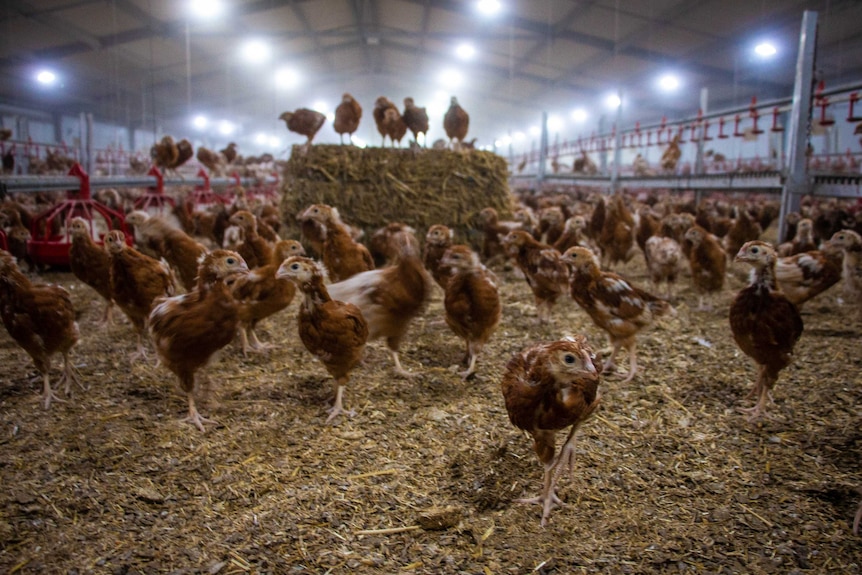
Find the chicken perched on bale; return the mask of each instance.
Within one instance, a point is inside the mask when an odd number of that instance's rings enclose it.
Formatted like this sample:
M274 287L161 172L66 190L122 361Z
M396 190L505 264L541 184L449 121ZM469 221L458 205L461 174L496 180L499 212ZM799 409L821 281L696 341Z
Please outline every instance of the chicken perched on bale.
M79 383L78 376L71 361L70 352L79 339L80 333L70 295L64 288L55 285L33 284L19 269L14 257L8 252L0 249L0 318L9 334L31 357L36 368L43 377L42 401L45 409L49 408L53 400L59 400L50 384L51 357L56 353L61 353L64 361L63 374L58 383L65 385L65 394L69 395L71 382Z
M348 140L352 143L352 134L358 129L362 114L362 106L348 93L344 93L340 104L336 107L333 125L335 132L339 134L342 145L343 143L343 135L348 133Z
M418 145L418 135L422 133L424 142L424 138L429 128L429 120L426 108L415 106L414 99L407 96L404 100L404 110L402 116L404 123L413 135L415 141Z
M351 373L361 360L369 334L368 326L359 308L353 304L331 299L324 282L323 271L313 260L299 256L292 256L281 264L275 277L292 281L303 294L303 301L298 314L298 329L300 338L308 351L323 363L327 371L336 381L337 388L335 401L327 419L327 424L339 415L346 412L343 406L343 394Z
M208 364L214 354L232 341L239 321L238 305L226 284L233 278L248 273L248 268L237 253L225 250L215 250L202 258L195 289L186 294L161 300L154 308L148 318L149 332L158 355L163 364L177 376L182 391L187 395L189 412L187 419L201 431L205 431L204 423L216 423L201 416L196 407L195 399L196 373Z
M749 396L758 398L754 408L741 410L749 414L749 419L754 420L765 414L771 391L777 381L779 372L790 364L794 347L803 332L803 323L796 306L791 303L778 288L775 279L776 252L771 245L760 241L752 241L742 245L734 261L750 263L754 269L754 275L750 285L738 292L730 308L729 320L734 339L741 350L758 364L758 378Z
M466 346L464 361L468 368L460 374L465 381L475 373L477 357L499 324L501 313L501 306L496 276L480 263L478 255L465 245L453 245L444 253L439 267L451 269L451 276L445 287L444 307L445 311L445 321L455 334L464 339Z
M306 149L311 145L315 136L326 120L326 116L318 111L305 108L300 108L292 112L286 111L279 116L279 119L284 121L288 130L306 137L307 141L305 145Z
M621 347L625 347L629 355L630 370L624 382L632 380L638 371L635 338L639 332L653 323L656 317L676 314L675 310L665 301L635 286L617 274L602 271L594 254L586 248L574 247L563 253L562 260L570 269L570 295L575 302L588 313L594 324L604 330L609 336L613 349L603 367L604 371L610 372L615 368L614 360Z
M363 245L353 240L349 233L336 208L323 204L315 204L310 206L297 217L302 220L311 220L319 226L314 228L322 234L323 245L321 246L323 263L326 267L330 280L337 282L344 280L356 274L374 269L374 261L368 249Z
M410 231L404 230L391 236L396 262L392 265L359 273L328 287L329 294L333 299L353 303L361 310L369 328L369 341L384 337L391 353L396 373L404 377L413 376L402 367L399 356L400 345L413 319L425 310L432 291L432 280L422 264L417 240Z
M456 97L452 96L450 102L450 106L444 116L444 130L450 142L450 146L454 149L461 149L463 145L469 129L469 114L460 106Z
M598 365L592 349L582 335L557 341L535 344L514 355L507 364L501 383L501 387L509 419L513 425L529 434L533 438L534 450L544 468L543 486L539 497L518 500L523 503L539 503L543 507L541 523L544 527L553 508L562 504L555 491L557 480L566 466L572 474L574 459L574 437L580 425L591 417L600 403L598 387L602 367ZM555 439L557 432L568 427L570 432L555 458Z
M373 116L378 131L381 135L382 139L381 146L385 146L385 141L387 137L391 137L391 125L396 123L396 119L402 123L401 116L395 104L390 100L384 96L379 96L375 102L375 106L373 110ZM394 147L394 140L392 140L393 145Z
M112 230L104 237L104 246L111 258L110 279L112 299L132 323L137 335L137 351L130 356L131 362L146 355L144 341L147 320L157 299L174 295L176 288L176 280L168 264L164 260L158 261L143 254L126 244L125 236L121 230Z

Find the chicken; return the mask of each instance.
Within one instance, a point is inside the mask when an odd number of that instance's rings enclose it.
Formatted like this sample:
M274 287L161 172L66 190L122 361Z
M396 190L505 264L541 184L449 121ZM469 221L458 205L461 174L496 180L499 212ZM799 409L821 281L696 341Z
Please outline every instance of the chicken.
M203 146L199 146L196 155L198 162L208 168L212 176L220 177L226 172L226 161L223 156Z
M385 146L385 140L387 136L390 136L390 130L387 123L387 110L393 110L398 113L397 108L394 103L384 96L379 96L375 102L375 106L373 111L373 115L378 131L382 137L382 141L381 146ZM400 118L400 111L398 115Z
M257 324L262 320L286 308L294 298L295 288L293 283L285 279L276 279L276 272L284 260L292 256L305 256L305 250L297 240L281 240L276 244L274 262L258 268L243 276L238 277L230 286L233 297L239 302L240 324L239 326L243 355L247 356L250 350L261 352L271 347L259 341L255 331ZM251 339L251 346L249 346L249 335Z
M478 255L465 245L452 245L444 254L440 262L440 267L450 269L452 275L445 287L444 306L446 323L456 335L464 339L466 346L465 361L468 369L460 374L465 381L475 373L477 357L499 324L501 313L501 304L495 275L480 263Z
M723 239L724 249L729 258L734 256L745 243L758 239L762 232L760 226L750 215L745 206L739 206L737 209L737 216L727 233Z
M190 141L185 138L176 143L170 135L165 135L160 141L152 146L150 153L154 164L163 172L171 171L176 172L176 170L194 156L194 150Z
M327 371L336 381L337 388L335 401L327 419L327 423L345 411L343 405L343 394L351 373L361 360L369 334L369 328L359 308L353 304L331 299L324 283L323 272L313 260L299 256L293 256L284 261L276 274L276 278L292 280L303 295L303 300L298 313L298 327L300 338L308 351L323 363Z
M178 273L181 282L187 291L192 290L197 284L197 277L200 260L208 251L203 245L192 238L182 230L173 226L162 216L150 216L147 212L140 210L135 210L126 215L126 222L134 226L137 239L139 233L149 249L155 252L153 257L162 258Z
M668 144L668 147L663 152L660 161L661 170L666 173L675 173L678 162L681 156L681 150L679 145L680 139L680 135L676 134Z
M10 128L0 128L0 141L5 141L10 139L13 135L13 130Z
M389 108L385 111L383 123L392 143L393 147L400 144L400 143L407 131L407 127L403 120L399 111L395 108Z
M359 273L374 269L374 261L368 249L363 245L353 240L341 219L337 209L323 204L315 204L308 207L299 217L303 219L311 219L323 227L324 233L322 252L322 260L328 272L329 278L334 282L339 282Z
M516 264L523 273L527 282L533 293L537 309L538 322L544 324L550 321L551 309L561 295L565 293L567 281L567 271L565 266L560 260L560 253L549 246L538 241L525 231L521 230L513 230L505 237L503 242L508 254L515 259Z
M718 238L697 225L693 225L684 233L684 238L691 246L688 259L691 272L692 283L699 298L698 311L708 311L712 309L711 304L705 304L705 298L711 298L712 294L719 293L724 287L727 258Z
M625 347L629 354L630 370L624 382L632 381L637 372L636 343L635 336L643 329L651 325L656 317L676 314L675 310L666 302L645 291L634 286L620 276L611 272L603 272L595 255L585 248L575 247L566 251L561 259L571 269L570 282L570 294L573 300L588 313L595 325L607 332L613 349L603 368L605 372L613 371L615 357L621 347Z
M71 245L69 251L69 261L71 270L75 277L95 290L106 302L102 322L107 323L111 322L113 305L110 282L110 257L101 245L97 244L91 234L91 229L86 220L80 217L75 217L70 221L69 228L71 239Z
M862 236L852 230L846 229L835 233L829 241L835 246L842 249L844 253L842 276L844 284L843 288L848 301L856 306L859 319L862 320Z
M636 254L634 236L635 224L634 219L625 204L622 194L618 192L609 200L602 226L597 242L601 250L601 260L604 264L603 268L607 269L619 262L627 263Z
M362 106L348 93L344 93L340 104L336 107L333 125L335 132L339 134L343 145L343 135L348 133L348 140L352 142L352 135L358 128L362 115Z
M396 243L392 241L394 235L405 231L411 234L415 234L415 230L411 227L401 222L392 222L375 231L371 236L368 243L368 248L375 263L375 267L392 263L398 257L398 249Z
M361 310L369 329L369 341L384 337L391 353L396 373L404 377L413 376L402 367L399 356L399 348L413 318L424 311L430 297L433 284L419 257L418 243L412 233L402 231L391 236L397 251L396 264L386 267L362 272L329 286L328 291L333 299L353 303Z
M585 150L581 150L581 156L574 159L572 171L574 173L582 173L588 175L596 175L598 172L598 167L595 163L589 156Z
M493 207L486 207L480 211L479 216L483 231L482 252L481 251L482 258L486 265L490 266L500 260L505 260L507 256L502 240L510 231L520 228L520 224L513 222L500 222L498 212Z
M557 341L535 344L514 355L507 364L501 383L501 387L510 423L531 435L535 452L544 468L543 486L539 497L518 500L523 503L540 503L543 507L541 524L544 526L554 506L563 504L555 492L556 483L564 467L568 467L571 475L574 461L574 436L580 425L594 413L600 402L598 386L602 368L596 364L595 356L583 335ZM569 432L557 456L555 458L555 433L570 426Z
M161 300L153 309L148 318L149 332L161 362L177 376L180 387L187 396L189 411L187 420L204 433L204 423L216 423L201 416L196 407L195 401L196 373L208 364L212 356L232 341L239 321L238 304L233 298L226 283L236 276L241 276L248 273L248 268L237 253L219 249L207 254L202 260L198 274L198 282L194 290L186 294Z
M425 107L419 107L414 104L414 99L407 96L404 100L404 111L402 115L403 122L413 135L415 141L418 145L418 135L423 134L423 145L425 142L425 137L429 128L429 118Z
M564 231L566 218L562 210L559 206L550 206L540 210L539 216L538 240L552 247L562 235Z
M61 353L64 361L63 373L58 384L63 384L68 396L72 381L80 385L78 377L70 358L70 351L79 339L79 329L70 295L64 288L54 285L33 284L19 269L13 256L8 252L0 250L0 318L9 334L30 356L43 379L42 401L45 409L49 408L53 400L59 400L50 384L51 357L56 353Z
M456 97L452 96L450 102L450 106L444 116L444 130L450 142L450 146L454 149L460 149L466 137L469 127L469 115L459 104Z
M777 247L777 253L779 257L786 257L795 255L804 252L816 250L817 246L813 234L813 223L811 219L807 218L802 218L797 224L796 233L791 241L782 243Z
M589 238L584 234L587 227L587 223L584 216L576 215L567 219L564 225L563 233L553 245L561 254L571 247L579 246L588 248L600 257L601 253L597 245Z
M804 303L837 283L841 279L843 260L841 249L827 241L823 243L822 250L815 250L804 252L788 257L779 257L776 263L775 271L776 283L780 289L789 300L801 310Z
M292 112L283 112L278 118L284 121L288 130L307 137L306 147L310 146L314 137L322 126L326 119L325 115L317 111L305 108L300 108Z
M243 235L244 239L237 248L237 253L239 253L250 269L253 269L275 263L280 263L274 261L274 255L272 245L258 234L258 223L256 218L251 212L244 210L240 210L229 217L229 223L240 227L243 231Z
M649 255L646 249L646 243L648 239L654 236L660 235L661 225L661 219L657 217L649 206L643 206L638 212L638 220L636 228L635 237L636 242L644 255L645 261L649 266Z
M110 279L112 299L132 323L137 335L137 351L129 358L133 361L140 357L147 357L143 342L147 321L156 299L174 295L176 288L175 278L168 265L164 260L158 261L143 254L131 247L127 246L124 234L119 230L112 230L107 233L104 239L104 246L111 258Z
M233 164L236 160L238 156L237 148L237 144L234 142L229 142L225 148L219 151L219 152L224 158L227 164Z
M682 255L682 250L679 243L672 238L666 237L652 236L646 242L644 251L651 279L657 291L662 281L666 282L666 290L665 297L670 301L673 296L673 286L676 280Z
M754 420L766 414L766 408L770 394L778 378L779 372L790 364L794 347L803 332L803 323L796 306L787 299L777 286L775 278L776 252L770 244L759 241L752 241L744 244L735 257L735 261L748 263L753 266L754 272L751 284L738 292L731 305L729 315L730 326L735 342L744 353L753 359L758 366L758 376L753 389L749 396L758 398L754 408L741 410L749 414L749 419Z
M451 269L441 265L441 259L448 248L452 245L454 234L452 230L446 226L439 224L435 224L430 227L426 235L423 256L423 265L439 286L445 290L452 273Z

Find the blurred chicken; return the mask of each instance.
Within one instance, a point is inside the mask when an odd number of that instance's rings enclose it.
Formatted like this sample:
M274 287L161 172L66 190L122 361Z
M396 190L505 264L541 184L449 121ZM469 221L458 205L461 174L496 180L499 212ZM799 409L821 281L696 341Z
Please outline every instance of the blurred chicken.
M661 282L666 282L666 290L665 295L666 299L671 300L673 296L673 288L678 274L680 261L682 260L682 251L680 245L674 239L666 237L652 236L646 242L644 251L651 279L657 291Z
M79 329L70 295L64 288L55 285L33 284L19 269L13 256L8 252L0 250L0 318L9 334L30 356L43 379L42 401L45 409L49 408L52 401L58 398L50 384L51 357L56 353L62 353L64 362L63 374L58 383L65 385L65 394L69 394L72 381L80 385L78 377L70 358L70 351L79 339Z
M11 139L12 135L13 135L13 130L10 128L0 128L0 141L5 141Z
M677 164L681 156L681 150L679 145L680 141L680 135L677 133L669 143L667 148L663 152L660 161L660 165L664 173L676 173Z
M579 246L589 248L596 256L600 257L601 253L594 241L586 236L587 223L584 216L576 215L567 219L565 223L563 233L554 244L553 247L562 253L571 247Z
M336 107L333 125L335 132L339 134L342 145L343 143L343 135L348 133L348 140L352 143L352 135L358 128L362 115L362 106L348 93L344 93L340 104Z
M147 320L157 298L173 296L176 290L175 278L168 264L164 260L158 261L143 254L131 247L127 246L123 232L119 230L112 230L107 233L104 239L104 246L111 258L110 279L112 299L132 323L137 335L137 350L129 357L132 362L141 357L146 357L144 341Z
M414 99L407 96L404 100L404 111L402 115L404 123L413 135L415 141L418 145L418 135L423 134L423 146L425 143L425 137L429 128L429 118L425 107L419 107L414 104Z
M565 215L559 206L551 206L543 208L539 212L539 217L538 240L552 247L562 235L565 227Z
M444 306L446 323L456 335L464 339L466 345L465 362L468 369L460 374L465 381L475 373L477 357L499 324L501 313L501 307L496 276L480 263L478 255L465 245L453 245L444 253L439 267L450 269L452 275L445 288Z
M199 146L196 154L196 158L200 164L204 165L210 171L210 175L214 177L220 177L224 175L226 171L226 160L219 154L203 146Z
M790 364L794 347L803 332L803 322L796 307L784 295L777 286L775 279L776 252L768 243L753 240L743 245L736 256L735 261L748 263L753 266L754 272L751 284L737 293L730 308L729 320L734 339L741 350L758 364L758 378L749 397L757 397L757 403L753 408L741 410L749 414L749 419L753 420L766 414L766 407L780 371Z
M732 225L723 239L723 246L728 257L733 257L745 243L758 239L762 232L760 226L750 215L745 206L737 206L737 215Z
M638 153L633 161L633 167L634 175L638 177L652 176L656 174L651 170L650 171L649 165L645 158L644 159L640 153Z
M164 173L168 171L176 172L177 169L188 161L194 154L194 150L192 145L188 139L183 139L176 143L170 135L165 135L160 141L152 146L150 152L153 163Z
M612 372L615 368L614 360L620 348L625 347L629 354L630 370L624 382L631 381L637 373L636 334L653 323L655 318L668 314L676 315L675 310L665 301L632 285L619 275L601 270L596 256L585 248L575 247L568 249L562 257L562 261L571 268L570 285L570 294L573 300L588 313L595 325L607 332L613 349L602 369L606 372Z
M801 311L804 303L837 283L841 279L843 262L842 250L828 241L823 243L822 250L815 250L804 252L791 256L778 258L775 269L776 283L785 296Z
M308 351L323 363L327 371L336 381L337 389L335 403L329 411L328 422L345 411L342 403L343 393L351 372L360 363L369 335L369 328L359 308L353 304L332 299L324 283L323 270L313 260L299 256L294 256L283 261L275 277L292 281L303 294L303 300L298 313L298 327L300 338Z
M600 403L598 384L602 368L596 364L594 354L583 335L558 341L536 344L514 355L507 364L501 383L501 387L510 422L518 428L528 433L533 439L535 453L544 467L543 487L539 497L518 500L523 503L540 503L543 507L541 523L544 527L553 507L563 504L554 491L560 474L566 466L572 474L574 459L574 437L579 426L591 416ZM569 434L555 458L555 433L570 426Z
M225 148L219 151L219 152L224 158L227 164L234 164L238 157L237 144L234 142L229 142Z
M574 159L572 171L574 173L580 173L588 175L596 175L598 172L598 168L594 161L589 156L585 150L581 150L580 157Z
M486 265L491 266L496 264L508 258L502 240L510 231L517 229L521 229L521 224L517 222L500 221L498 213L493 207L486 207L479 212L479 219L483 230L482 250L481 254L483 260Z
M407 131L407 126L403 120L400 113L397 108L389 108L385 110L383 124L394 148L396 145L400 146L400 142L403 138Z
M561 295L565 293L567 285L567 270L565 266L560 260L560 253L551 247L538 241L525 231L521 230L514 230L505 237L503 242L507 252L515 261L524 276L534 295L539 323L544 324L550 321L551 309Z
M798 221L795 235L791 241L782 243L777 247L777 253L779 257L786 257L818 249L814 240L813 231L813 223L811 219L807 218L803 218Z
M276 263L273 259L273 249L272 245L258 234L258 223L256 218L251 212L244 210L240 210L229 217L229 223L239 226L243 231L244 240L240 244L236 250L244 260L249 269L253 269L271 264Z
M299 217L303 219L310 219L320 224L324 231L322 251L322 260L328 272L329 279L334 282L339 282L359 273L374 269L374 261L368 249L363 245L353 240L342 221L337 209L323 204L315 204L308 207Z
M375 106L373 112L373 117L375 121L378 132L381 134L382 139L381 146L385 146L386 137L390 136L390 130L387 123L387 110L393 110L400 115L395 104L387 98L383 96L379 96L375 102Z
M197 284L197 277L200 260L208 251L203 245L192 238L182 230L174 227L162 216L152 216L143 210L135 210L126 215L126 222L134 226L136 235L140 233L147 241L146 245L155 251L155 258L164 258L171 267L175 269L184 288L188 291L192 290Z
M420 260L418 243L415 237L407 230L392 235L393 253L397 253L395 264L379 269L373 269L359 273L328 287L329 294L333 299L352 303L361 309L369 330L369 341L384 337L392 355L396 373L405 377L413 376L402 367L399 357L399 348L412 320L425 310L432 291L432 280Z
M306 148L310 146L314 137L324 123L326 119L325 115L317 111L305 108L300 108L292 112L283 112L278 118L284 121L289 131L302 135L307 137Z
M415 230L411 227L401 222L392 222L375 231L371 236L368 242L368 249L372 256L376 267L394 263L398 256L397 244L392 240L394 235L402 232L406 232L410 234L415 234Z
M698 311L710 311L713 305L705 303L705 298L711 299L712 294L719 293L724 287L727 259L719 239L699 226L694 225L685 232L684 239L690 243L689 262L693 286L699 297Z
M859 319L862 320L862 236L852 230L841 230L833 235L830 241L833 245L843 250L844 254L842 276L844 284L843 289L849 303L856 306Z
M71 245L69 251L69 260L72 273L81 281L95 290L106 302L102 323L111 323L113 305L110 282L110 257L101 245L94 241L90 226L84 218L76 217L70 221L69 230L71 238Z
M449 139L450 145L453 149L460 149L466 137L469 127L469 115L459 104L456 97L452 96L450 102L450 106L444 117L444 129L446 134Z
M286 279L277 279L276 274L282 262L291 256L305 256L305 250L297 240L280 240L275 247L275 257L273 263L258 268L243 276L238 277L230 286L233 297L239 304L240 323L239 328L243 355L247 356L249 351L260 352L271 348L271 346L260 341L256 333L256 327L259 322L289 306L295 295L295 285Z
M601 230L597 242L601 250L601 261L604 269L609 269L619 262L627 263L635 255L634 238L635 223L633 217L625 204L621 193L616 193L609 201L606 207L606 212Z
M233 298L226 283L235 277L247 274L249 270L238 253L225 250L215 250L202 258L198 274L198 283L193 291L179 296L163 299L157 303L148 318L149 332L158 355L163 364L177 376L181 388L188 398L189 413L187 419L201 431L205 432L204 423L217 423L201 416L196 407L194 395L197 371L207 365L214 354L233 340L239 321L238 304Z
M423 263L426 269L432 276L438 285L445 290L453 271L449 268L440 264L443 256L447 250L452 245L454 234L452 230L446 226L439 224L435 224L430 227L426 235L423 256Z

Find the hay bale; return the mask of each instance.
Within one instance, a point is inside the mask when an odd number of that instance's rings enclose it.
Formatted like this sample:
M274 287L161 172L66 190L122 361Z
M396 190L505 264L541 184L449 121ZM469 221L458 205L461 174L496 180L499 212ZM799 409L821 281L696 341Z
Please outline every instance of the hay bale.
M479 211L488 206L494 207L504 217L512 212L513 198L509 191L506 160L492 153L479 150L466 153L428 149L419 150L383 148L361 148L337 145L313 145L305 152L295 145L285 169L281 211L288 233L298 237L295 215L311 204L322 203L337 207L347 223L371 232L393 221L402 221L422 232L432 225L442 222L466 237Z

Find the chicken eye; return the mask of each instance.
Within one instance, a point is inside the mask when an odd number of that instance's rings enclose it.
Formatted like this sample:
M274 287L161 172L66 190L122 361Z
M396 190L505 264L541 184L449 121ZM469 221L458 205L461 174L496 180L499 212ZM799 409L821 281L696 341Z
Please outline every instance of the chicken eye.
M294 271L298 271L300 268L299 264L295 263L290 266L290 269Z
M752 247L751 251L754 255L755 254L759 253L759 248L757 247Z
M237 263L237 261L232 257L228 257L226 261L228 263L226 264L233 265Z
M565 354L564 359L565 363L571 365L575 363L576 359L574 355L570 354Z

